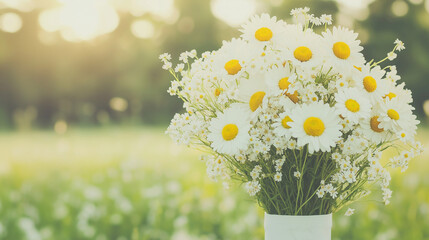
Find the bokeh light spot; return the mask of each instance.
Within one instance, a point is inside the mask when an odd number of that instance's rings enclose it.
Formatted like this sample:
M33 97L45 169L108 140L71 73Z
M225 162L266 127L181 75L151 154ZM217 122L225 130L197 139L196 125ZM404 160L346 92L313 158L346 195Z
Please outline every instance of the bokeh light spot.
M423 109L427 117L428 116L429 118L429 100L425 100L423 104Z
M238 26L247 21L250 16L255 13L256 9L256 0L211 0L211 10L214 16L219 19L231 26Z
M128 107L128 101L126 99L118 97L115 97L111 99L109 104L110 106L113 110L121 112L125 111Z
M393 2L391 8L392 12L395 16L400 17L405 16L408 12L408 10L409 8L407 3L401 0L396 0L398 1Z
M68 127L67 123L63 120L59 120L55 122L54 129L57 134L65 134L67 131Z
M131 30L132 34L138 38L146 39L151 38L153 37L155 33L155 29L153 25L150 21L144 20L136 20L138 21L134 21L131 25Z
M1 30L5 32L14 33L20 30L22 26L22 20L20 16L18 14L14 13L4 13L0 18L0 26Z

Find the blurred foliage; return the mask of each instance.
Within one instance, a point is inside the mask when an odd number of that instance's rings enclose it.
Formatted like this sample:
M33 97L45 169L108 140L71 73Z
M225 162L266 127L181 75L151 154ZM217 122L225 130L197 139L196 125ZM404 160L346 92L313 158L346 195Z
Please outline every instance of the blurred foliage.
M15 12L23 19L23 28L15 33L0 32L0 126L5 127L28 128L35 126L52 126L59 120L64 120L68 123L88 125L104 124L111 122L166 124L174 113L180 110L180 101L166 93L171 78L168 73L162 70L157 56L164 52L170 52L176 59L180 52L196 48L199 53L219 48L222 41L239 36L238 30L215 18L211 11L210 5L212 1L176 0L174 4L179 13L176 20L168 23L159 19L156 15L149 13L136 17L127 12L119 12L120 22L114 32L85 42L68 42L62 39L58 33L47 33L42 30L38 22L39 13L51 7L48 3L54 0L33 1L36 6L31 12L20 12L6 8L0 9L0 13ZM393 41L397 38L405 41L407 49L399 54L398 59L394 62L408 87L413 91L417 113L422 116L422 103L429 97L427 93L429 70L426 66L429 61L429 14L423 6L425 1L411 3L403 0L376 0L367 7L357 11L347 8L335 1L310 1L258 0L257 12L268 12L283 19L289 19L290 8L308 6L316 16L325 13L333 14L336 24L354 24L354 28L359 32L365 48L364 52L368 60L372 58L381 59L393 46ZM155 34L153 38L145 39L136 38L129 29L135 19L150 21L155 27ZM392 4L399 1L407 6L407 15L400 17L392 13ZM111 100L116 97L126 100L127 107L119 111L111 107Z
M0 236L0 240L76 240L231 240L250 240L263 239L263 212L238 185L225 190L220 183L211 182L206 175L204 162L198 160L199 152L175 145L158 129L124 128L94 129L73 129L62 135L46 132L4 133L0 135L2 161L0 161ZM391 204L386 206L380 201L381 192L375 192L349 207L358 209L352 217L344 217L344 210L334 214L333 240L405 240L429 240L429 192L428 161L422 161L429 158L428 152L412 161L406 173L392 172L392 189L394 193ZM429 144L429 129L418 132L424 145Z

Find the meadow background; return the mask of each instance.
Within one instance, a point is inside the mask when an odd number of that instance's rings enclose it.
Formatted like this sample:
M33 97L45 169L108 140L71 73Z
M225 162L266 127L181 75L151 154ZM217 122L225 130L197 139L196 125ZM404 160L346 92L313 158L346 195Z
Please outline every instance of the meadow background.
M356 29L365 48L364 53L367 59L381 59L392 49L395 38L405 41L406 49L394 61L407 87L413 91L415 111L421 122L418 138L425 146L429 146L429 0L339 0L335 1L245 0L0 0L0 239L11 240L170 240L212 240L231 239L244 240L263 239L263 212L251 200L239 184L225 190L220 183L211 182L206 175L204 162L200 161L198 152L173 143L164 132L174 113L180 111L181 102L166 92L171 77L162 69L157 55L169 51L176 59L180 52L196 48L199 53L219 48L221 41L240 35L236 28L252 14L266 12L287 20L291 8L309 6L316 15L327 13L333 15L335 23ZM429 240L429 154L426 150L423 155L413 160L405 173L393 172L392 188L394 192L391 204L385 207L379 200L381 193L377 191L353 205L357 210L355 215L346 218L343 211L334 215L333 239L409 240Z

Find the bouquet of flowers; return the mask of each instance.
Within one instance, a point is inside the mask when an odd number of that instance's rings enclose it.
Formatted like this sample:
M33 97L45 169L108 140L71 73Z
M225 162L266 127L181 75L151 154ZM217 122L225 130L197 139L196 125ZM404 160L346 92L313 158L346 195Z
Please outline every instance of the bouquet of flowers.
M418 122L413 112L411 92L405 88L404 83L398 83L400 78L394 65L381 66L385 61L396 59L396 53L405 48L403 42L396 40L392 51L381 61L365 61L357 33L344 27L327 28L333 23L330 15L314 16L307 7L290 11L295 23L290 24L265 14L253 17L242 26L240 38L224 41L220 49L210 52L205 52L198 58L195 50L181 54L177 66L172 66L170 54L165 53L160 56L164 66L174 77L168 92L182 99L185 112L174 116L167 132L178 143L196 147L207 153L204 158L210 178L228 183L232 179L243 183L247 191L268 214L287 215L321 215L335 212L369 193L370 185L379 184L383 201L388 205L392 192L389 188L390 175L387 168L400 168L405 171L411 158L421 153L422 145L414 140ZM390 161L380 161L382 152L389 149L396 154ZM354 210L348 208L347 215L352 214Z

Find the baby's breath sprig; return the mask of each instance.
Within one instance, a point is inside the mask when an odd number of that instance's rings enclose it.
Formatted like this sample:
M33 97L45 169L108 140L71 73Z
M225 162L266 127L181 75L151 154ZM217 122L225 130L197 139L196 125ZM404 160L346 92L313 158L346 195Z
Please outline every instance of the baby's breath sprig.
M395 58L396 60L397 54L394 52L397 51L399 52L405 49L404 43L398 39L397 38L394 42L395 45L392 51L388 52L386 57L379 61L374 63L372 63L371 67L374 67L387 60L393 61Z

